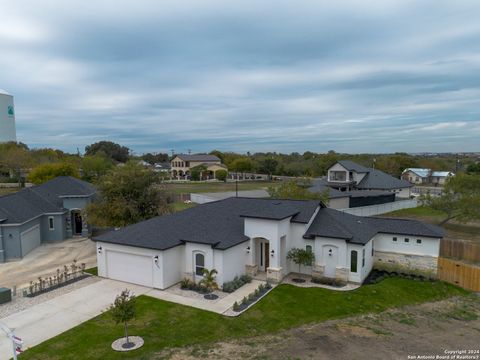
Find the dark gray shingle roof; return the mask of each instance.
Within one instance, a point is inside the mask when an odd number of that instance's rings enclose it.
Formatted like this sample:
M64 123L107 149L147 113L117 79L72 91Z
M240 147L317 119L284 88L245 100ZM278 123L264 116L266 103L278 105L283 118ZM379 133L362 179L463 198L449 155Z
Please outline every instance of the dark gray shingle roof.
M405 180L396 178L377 169L370 168L367 175L355 186L359 189L379 189L383 190L390 189L397 189L410 187L413 185Z
M365 244L374 236L378 233L382 233L439 238L443 237L443 229L439 227L414 220L370 217L361 217L342 212L332 209L322 208L303 237L310 238L318 236L344 239L353 243Z
M3 223L12 224L25 222L31 219L46 213L64 212L62 196L88 196L95 193L95 189L91 184L75 178L66 176L62 176L51 180L41 185L23 189L18 192L0 197L0 219L5 219Z
M97 236L94 240L161 250L167 249L181 244L185 242L192 242L208 244L219 249L226 249L249 239L244 234L244 217L252 217L278 220L291 216L293 222L307 223L319 205L318 201L275 200L269 199L245 198L229 198L224 200L204 204L179 212L169 215L161 216Z
M345 168L350 171L354 171L358 173L364 173L369 171L369 168L365 167L350 160L339 160L338 163L342 165Z

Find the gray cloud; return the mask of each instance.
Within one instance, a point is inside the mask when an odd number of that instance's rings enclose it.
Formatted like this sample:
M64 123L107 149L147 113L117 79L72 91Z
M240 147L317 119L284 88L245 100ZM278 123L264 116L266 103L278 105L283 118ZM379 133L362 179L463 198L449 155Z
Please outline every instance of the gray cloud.
M52 1L32 2L19 0L8 2L8 21L0 23L0 86L15 95L18 138L32 146L52 146L71 151L103 138L121 142L138 152L176 150L206 151L215 148L238 151L326 151L331 149L350 152L435 151L477 151L480 132L480 31L477 16L480 6L476 1L451 2L443 1L341 1L333 3L303 2L300 6L289 1L239 2L209 1L162 2L141 0L119 4L115 1Z

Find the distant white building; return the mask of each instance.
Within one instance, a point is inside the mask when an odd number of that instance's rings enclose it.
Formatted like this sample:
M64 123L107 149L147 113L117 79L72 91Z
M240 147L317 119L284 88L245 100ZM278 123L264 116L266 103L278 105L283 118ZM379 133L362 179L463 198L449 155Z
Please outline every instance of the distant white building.
M16 142L16 135L15 116L13 96L8 93L4 90L0 89L0 142L8 142L12 141Z
M414 184L423 184L444 185L447 179L451 176L456 175L452 172L448 171L433 171L427 168L406 168L402 174L402 178Z

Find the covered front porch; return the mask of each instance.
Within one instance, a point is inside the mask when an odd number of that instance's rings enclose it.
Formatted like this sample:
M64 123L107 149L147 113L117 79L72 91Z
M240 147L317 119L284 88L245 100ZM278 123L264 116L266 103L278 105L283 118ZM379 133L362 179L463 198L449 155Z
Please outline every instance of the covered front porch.
M256 279L275 283L279 283L287 273L286 254L286 236L283 236L279 239L269 239L262 237L257 237L250 239L249 250L249 261L246 267L246 273Z

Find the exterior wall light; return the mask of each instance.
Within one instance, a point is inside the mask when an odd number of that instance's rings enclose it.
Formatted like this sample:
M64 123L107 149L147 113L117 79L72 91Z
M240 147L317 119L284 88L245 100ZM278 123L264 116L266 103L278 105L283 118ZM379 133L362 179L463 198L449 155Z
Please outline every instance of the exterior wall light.
M98 248L98 253L101 254L102 252L102 248L100 245Z
M332 256L332 249L329 249L329 256Z
M249 245L246 249L246 252L249 253L250 253L251 249Z
M154 258L154 262L156 266L157 265L158 267L159 257L157 254Z
M270 253L272 258L274 255L274 250L272 249Z

